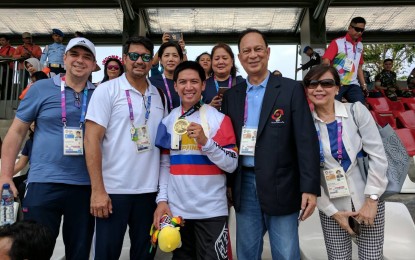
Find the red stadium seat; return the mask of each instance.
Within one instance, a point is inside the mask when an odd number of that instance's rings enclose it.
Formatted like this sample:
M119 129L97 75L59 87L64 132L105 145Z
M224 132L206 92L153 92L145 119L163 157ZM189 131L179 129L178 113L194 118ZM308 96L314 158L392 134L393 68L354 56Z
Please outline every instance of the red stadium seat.
M402 97L401 100L401 101L408 110L415 110L415 99L414 97L406 98Z
M397 116L397 120L399 120L399 122L403 127L411 129L415 129L415 111L411 110L409 110L407 111L399 112Z
M411 157L415 155L415 130L404 128L400 129L397 129L395 130L397 134L401 140L407 151L409 156L411 156Z
M388 124L394 129L397 129L396 119L391 115L380 115L374 111L372 111L374 110L370 111L373 117L378 124L382 127L383 127Z
M366 102L368 103L370 108L380 114L386 114L393 115L392 110L390 107L388 101L387 103L387 98L382 97L378 98L368 98L370 97L366 98Z
M393 112L396 118L397 114L396 111L405 111L405 108L403 104L400 100L396 101L391 101L390 99L386 98L387 102L388 102L389 106Z

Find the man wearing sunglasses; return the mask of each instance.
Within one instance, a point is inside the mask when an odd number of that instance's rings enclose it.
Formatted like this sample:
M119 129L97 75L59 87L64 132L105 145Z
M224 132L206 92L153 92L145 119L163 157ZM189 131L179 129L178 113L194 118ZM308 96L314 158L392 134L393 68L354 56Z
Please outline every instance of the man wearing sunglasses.
M337 96L336 94L336 99L340 101L342 100L343 96L351 103L359 101L363 104L365 103L365 99L363 91L367 91L367 85L365 82L362 67L364 62L363 57L363 52L362 35L365 29L366 21L363 17L356 17L351 20L346 36L342 37L333 40L330 44L322 58L323 60L322 64L331 65L339 72L341 83L341 87Z
M160 171L164 170L168 171L169 159L168 155L161 156L159 148L154 146L158 126L163 118L167 113L165 95L146 78L151 68L154 45L147 37L132 37L123 45L123 59L125 67L125 73L119 77L101 84L95 93L88 108L85 139L86 160L91 180L92 191L90 213L96 217L95 237L93 255L96 260L111 259L119 259L126 230L128 224L131 243L130 254L130 259L153 259L155 251L149 252L150 246L149 230L153 221L153 214L156 208L156 198Z

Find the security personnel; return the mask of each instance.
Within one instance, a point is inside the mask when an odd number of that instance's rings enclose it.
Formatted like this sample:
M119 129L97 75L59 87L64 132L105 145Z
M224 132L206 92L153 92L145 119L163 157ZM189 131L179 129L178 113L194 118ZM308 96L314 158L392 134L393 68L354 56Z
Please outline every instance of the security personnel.
M41 65L45 67L49 67L51 72L55 73L56 74L61 73L65 73L65 70L63 61L63 57L65 50L66 46L62 44L64 34L61 30L57 29L52 29L52 37L54 41L54 43L49 45L46 45L43 51L40 61Z

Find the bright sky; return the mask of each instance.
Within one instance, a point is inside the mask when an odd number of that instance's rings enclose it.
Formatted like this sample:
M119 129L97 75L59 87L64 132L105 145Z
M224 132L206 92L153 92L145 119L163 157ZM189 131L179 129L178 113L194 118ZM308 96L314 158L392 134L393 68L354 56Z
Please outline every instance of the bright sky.
M283 76L290 78L295 79L296 49L296 45L270 45L271 50L271 54L268 68L271 72L277 69L282 72ZM97 82L103 79L103 67L102 62L104 58L110 55L117 55L121 57L122 50L120 46L110 46L106 47L96 47L98 65L101 67L101 71L93 73L93 82ZM186 45L188 60L195 60L198 55L206 51L210 54L212 47L215 45L210 45L196 46ZM237 57L238 51L236 45L230 45L233 51L235 56L236 65L238 69L238 74L242 75L245 79L246 74L239 62ZM300 71L297 76L300 80L302 77ZM159 45L155 47L155 53L158 49ZM299 55L299 64L302 63ZM308 61L307 59L304 63Z

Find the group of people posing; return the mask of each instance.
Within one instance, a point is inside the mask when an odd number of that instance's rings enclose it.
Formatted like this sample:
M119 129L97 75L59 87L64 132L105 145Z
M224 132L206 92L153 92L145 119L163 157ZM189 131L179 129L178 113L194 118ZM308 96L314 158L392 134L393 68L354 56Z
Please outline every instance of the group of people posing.
M95 86L87 80L96 65L95 47L87 38L73 38L66 47L64 57L65 73L34 83L20 104L3 144L0 183L9 183L16 194L12 179L15 160L31 123L36 122L33 141L30 172L23 205L24 218L42 223L57 237L62 216L66 259L89 259L91 250L93 259L119 259L127 226L131 242L130 259L154 259L155 250L150 251L149 229L153 223L158 229L162 215L181 216L186 222L180 230L182 245L173 252L173 259L229 259L229 243L228 214L230 206L234 206L236 213L236 250L238 259L260 259L263 248L263 236L268 230L272 259L300 259L298 224L312 215L317 204L319 210L329 259L351 259L351 236L357 236L360 258L365 259L382 259L384 216L384 203L379 200L387 185L386 171L387 159L375 123L366 107L357 102L354 106L334 100L337 93L342 91L341 82L343 75L331 66L319 65L312 68L304 79L304 85L285 77L273 75L267 68L271 50L263 33L255 29L247 29L240 34L238 41L238 58L247 75L246 80L236 75L235 58L228 44L216 44L210 55L212 66L205 65L209 55L201 55L197 62L184 60L183 46L166 40L154 56L154 44L146 37L130 37L123 46L122 66L125 71L122 75ZM364 182L355 161L363 149L370 156L368 182ZM162 75L147 78L156 56L164 68ZM349 216L363 225L358 235L349 227ZM349 30L357 30L361 23L351 23ZM310 111L307 98L314 104L314 111ZM329 176L340 171L333 179Z

